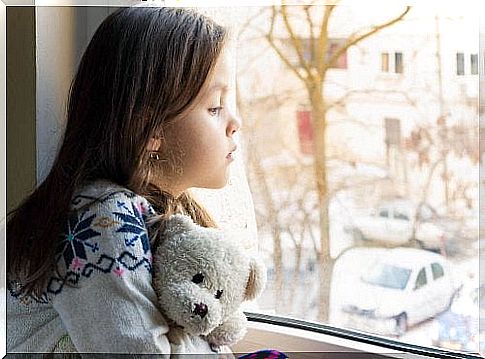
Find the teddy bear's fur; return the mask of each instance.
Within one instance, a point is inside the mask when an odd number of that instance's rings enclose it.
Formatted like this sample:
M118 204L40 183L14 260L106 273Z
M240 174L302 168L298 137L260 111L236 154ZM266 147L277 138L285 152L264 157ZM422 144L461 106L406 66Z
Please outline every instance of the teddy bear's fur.
M204 336L211 346L217 349L224 345L231 345L242 339L246 332L246 318L240 307L243 301L256 298L262 291L266 282L266 272L264 266L255 258L246 254L240 246L224 238L220 230L213 228L204 228L194 223L191 218L178 214L167 219L159 243L153 252L153 264L154 268L153 283L161 309L173 330L181 330L193 336Z

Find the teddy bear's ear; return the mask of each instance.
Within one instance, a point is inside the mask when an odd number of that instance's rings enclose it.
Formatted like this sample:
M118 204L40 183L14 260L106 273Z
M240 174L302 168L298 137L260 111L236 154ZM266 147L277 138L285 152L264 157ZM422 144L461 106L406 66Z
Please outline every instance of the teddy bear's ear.
M248 281L246 287L245 296L245 300L250 300L254 299L259 296L262 292L266 284L266 269L264 265L259 260L255 258L251 258L250 263L250 269Z
M180 214L176 214L171 216L166 220L165 227L165 233L177 234L186 232L192 229L196 226L192 219L190 217Z

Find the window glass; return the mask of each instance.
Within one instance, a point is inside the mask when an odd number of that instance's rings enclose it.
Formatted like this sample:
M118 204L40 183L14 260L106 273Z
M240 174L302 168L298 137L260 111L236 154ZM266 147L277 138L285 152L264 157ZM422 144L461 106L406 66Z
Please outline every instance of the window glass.
M381 71L384 72L389 72L389 53L382 53L381 56Z
M301 47L301 54L303 59L307 66L313 67L317 67L318 63L317 52L317 42L313 41L309 38L303 38L298 40ZM291 59L293 66L298 67L305 68L301 62L300 56L298 56L298 52L291 38L289 38L285 46L287 55ZM324 56L326 61L330 61L333 55L341 48L343 41L342 39L332 38L327 38L327 50ZM335 63L330 64L330 68L347 69L347 51L345 51L336 59Z
M385 264L381 263L376 265L362 276L363 281L373 285L389 288L396 289L404 289L408 282L411 273L410 269L392 265L384 263Z
M465 67L464 54L462 53L457 53L456 56L456 74L459 75L464 75L465 73Z
M437 279L443 276L444 275L444 271L442 266L438 263L432 263L431 266L432 271L433 279Z
M471 25L479 22L459 9L453 12L443 9L440 18L441 57L441 71L436 58L436 38L425 29L436 29L436 15L415 7L400 20L356 43L352 43L355 35L396 18L406 8L369 8L348 2L348 6L335 6L328 15L328 27L322 30L324 15L330 8L322 6L252 7L239 8L238 51L237 104L243 123L240 148L254 204L258 246L268 268L268 286L257 304L260 311L359 330L396 339L396 320L389 319L409 310L408 319L419 317L424 319L403 329L401 317L399 340L427 346L458 347L444 338L432 340L433 325L445 322L443 332L451 333L458 329L443 318L445 305L454 302L453 294L468 276L465 269L469 263L477 260L479 196L478 99L471 90L463 97L463 88L478 88L478 76L456 80L457 70L464 71L469 62L469 54L479 53ZM327 63L320 69L301 66L291 36L301 39L303 58L315 63L309 43L310 33L315 36L315 49L331 53L346 45L346 70L342 71ZM440 270L431 263L447 263L456 281L432 281ZM467 348L476 347L477 328L466 336ZM428 280L425 290L413 290L416 284L422 285ZM440 300L421 298L433 292ZM467 48L460 58L455 49ZM397 76L382 76L385 72L401 74ZM427 268L418 276L417 271Z
M416 279L415 285L415 289L418 289L426 285L427 283L426 273L425 268L422 268L419 272Z
M395 72L398 73L403 73L403 54L400 52L396 52L395 55Z
M478 54L471 54L470 57L470 63L471 67L470 71L472 75L474 75L478 74Z

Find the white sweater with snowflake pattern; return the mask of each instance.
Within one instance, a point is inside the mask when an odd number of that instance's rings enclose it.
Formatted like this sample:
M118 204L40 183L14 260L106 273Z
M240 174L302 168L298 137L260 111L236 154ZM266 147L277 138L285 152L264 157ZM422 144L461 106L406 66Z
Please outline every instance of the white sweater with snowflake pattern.
M89 184L76 193L72 202L72 209L63 236L62 248L57 259L60 275L53 275L42 298L19 298L15 282L9 282L7 297L7 353L30 352L74 351L82 353L157 353L156 357L167 357L174 352L166 336L169 329L157 306L157 298L152 286L152 259L145 221L154 211L146 199L110 182L99 180ZM188 338L187 343L175 350L179 352L213 354L205 341Z

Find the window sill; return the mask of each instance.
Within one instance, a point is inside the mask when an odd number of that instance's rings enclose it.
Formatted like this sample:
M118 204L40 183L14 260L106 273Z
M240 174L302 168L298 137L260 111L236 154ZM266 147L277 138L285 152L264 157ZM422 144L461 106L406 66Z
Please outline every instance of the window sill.
M406 358L420 358L424 357L431 358L482 358L480 355L419 346L351 330L334 327L327 325L290 318L274 316L256 313L246 313L249 321L248 328L248 333L244 339L233 348L234 352L243 353L266 348L276 349L286 353L299 353L298 358L321 358L322 352L328 352L345 354L345 358L350 357L368 357L364 354L373 354L368 358L403 358L404 353Z

